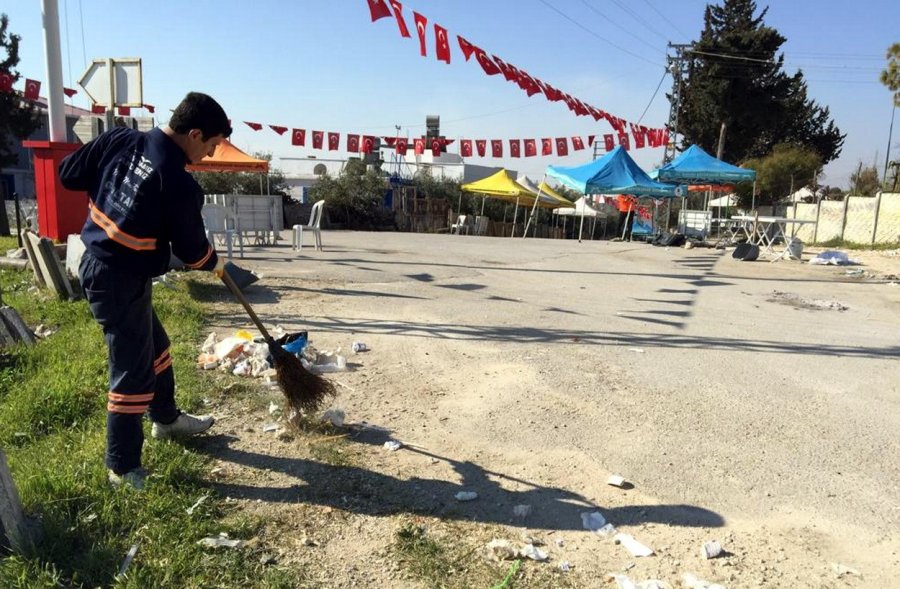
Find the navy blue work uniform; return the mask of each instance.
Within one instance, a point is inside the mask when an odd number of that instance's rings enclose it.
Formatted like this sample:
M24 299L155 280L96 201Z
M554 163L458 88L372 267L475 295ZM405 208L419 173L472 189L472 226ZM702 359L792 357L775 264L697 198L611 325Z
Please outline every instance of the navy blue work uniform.
M59 168L60 181L68 189L89 192L89 214L81 234L86 250L78 273L93 316L102 327L108 348L109 384L107 411L107 467L121 475L141 466L141 451L143 442L142 415L149 410L150 420L164 424L172 423L179 415L174 398L174 378L169 338L152 307L152 277L166 273L172 252L194 270L213 270L218 257L206 237L202 217L203 191L185 169L187 161L184 151L159 128L145 133L121 127L103 134L64 159Z

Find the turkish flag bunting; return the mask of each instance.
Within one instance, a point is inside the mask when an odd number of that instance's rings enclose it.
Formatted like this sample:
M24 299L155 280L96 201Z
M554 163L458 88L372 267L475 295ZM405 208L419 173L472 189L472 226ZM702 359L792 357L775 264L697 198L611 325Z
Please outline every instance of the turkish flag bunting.
M503 151L502 140L496 139L498 140L491 140L492 156L496 158L503 156Z
M436 157L440 156L442 149L442 144L441 140L437 139L433 139L430 144L432 156Z
M244 121L247 126L248 126L255 131L258 131L262 129L263 125L259 123L254 122L250 122Z
M587 146L589 147L593 146L595 137L594 135L589 135L588 138Z
M68 88L64 87L63 91L66 96L71 98L72 97L76 94L78 93L76 89Z
M615 148L614 137L612 134L604 134L604 140L605 148L607 152L611 152Z
M447 34L447 30L435 22L434 27L436 42L436 55L438 61L443 61L449 65L451 58L448 35Z
M491 56L507 81L517 82L519 71L515 66L507 63L495 55Z
M348 134L347 137L346 148L347 152L354 153L358 153L360 150L360 138L358 134Z
M562 156L568 156L568 143L565 137L557 138L556 139L557 155Z
M12 92L13 83L13 79L12 75L4 72L0 72L0 91L10 93L8 92Z
M461 139L460 144L460 155L463 157L472 157L472 141L468 139Z
M577 151L579 150L583 150L585 146L584 145L580 136L573 136L572 139L571 137L572 141L573 150Z
M34 100L38 99L40 91L41 86L41 82L36 80L26 79L24 95L25 99Z
M540 86L537 84L536 80L523 70L519 70L517 82L520 87L526 92L529 97L541 92Z
M537 155L535 139L524 139L524 157L532 157Z
M305 129L300 129L294 128L292 131L291 141L292 145L297 146L304 146L306 133Z
M374 149L375 137L366 135L363 135L362 140L362 152L366 154L371 153Z
M486 153L486 140L479 139L475 141L476 147L477 152L479 157L485 157Z
M118 107L118 114L121 116L130 116L130 107L126 107L122 106L124 107Z
M645 136L643 132L639 130L633 132L635 148L638 149L644 148L645 144Z
M425 145L425 138L415 138L414 141L414 152L416 155L420 155L424 153Z
M382 137L383 140L388 147L394 147L398 138L396 137Z
M591 115L596 122L604 118L605 118L605 112L592 106L588 106L588 110Z
M315 149L322 149L324 136L324 132L320 131L312 130L312 147Z
M408 140L405 138L398 138L395 144L397 154L405 156L408 150Z
M558 101L562 100L562 93L557 89L551 85L545 82L538 81L538 83L545 95L548 101Z
M629 138L627 134L620 134L619 137L619 143L626 151L630 149Z
M476 59L486 75L492 76L501 73L500 69L497 65L482 49L475 47L474 52Z
M552 138L542 138L542 156L552 155L553 151L553 142Z
M91 112L94 114L104 114L106 110L104 106L96 104L93 104L91 108Z
M339 149L339 145L340 133L334 132L328 132L328 150L335 151Z
M273 125L269 125L270 129L277 133L279 135L284 135L285 132L287 132L288 128L284 126Z
M413 11L414 18L420 43L420 53L423 57L427 55L426 42L426 32L427 18L417 12Z
M155 106L150 104L144 103L143 106L150 114L155 113Z
M402 4L397 0L390 0L391 7L393 8L394 13L401 36L405 38L412 37L408 29L402 14Z
M575 105L575 112L577 116L589 116L590 112L586 104L578 99L574 99Z
M520 139L509 139L510 147L510 153L511 157L519 158L521 155L520 148L521 150Z
M367 0L371 16L371 21L374 22L382 18L391 16L391 12L385 0Z
M472 44L462 37L457 34L458 43L466 61L469 61L473 52L475 48Z

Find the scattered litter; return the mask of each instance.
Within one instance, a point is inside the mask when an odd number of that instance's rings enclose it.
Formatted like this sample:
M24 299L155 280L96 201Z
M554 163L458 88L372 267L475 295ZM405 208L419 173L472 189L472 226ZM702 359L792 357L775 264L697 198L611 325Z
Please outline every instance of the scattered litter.
M301 359L305 368L310 371L318 374L339 372L347 370L346 362L346 358L340 354L340 347L333 352L327 351L318 351L311 345L307 345L303 352Z
M766 301L792 306L799 309L816 310L827 310L846 311L848 307L837 301L832 300L814 299L805 299L796 294L777 291L773 291L772 296Z
M809 261L809 264L814 265L858 265L860 261L850 259L847 253L833 250L827 250L820 253Z
M270 402L268 409L269 414L273 416L282 412L282 406L275 402Z
M597 534L606 538L611 538L615 536L617 532L616 528L612 524L608 523L596 531Z
M139 547L139 542L132 545L128 551L122 563L118 572L118 576L123 576L126 572L134 558Z
M519 556L540 562L545 562L548 558L548 554L531 544L527 544L519 550Z
M636 585L628 576L619 574L613 574L613 580L615 581L617 589L637 589Z
M561 572L570 572L573 567L574 566L567 561L563 561L559 563L559 568Z
M455 494L455 500L462 502L466 502L476 500L478 497L478 493L473 491L460 491Z
M845 274L848 276L862 276L866 273L863 269L859 268L855 269L850 269L846 270Z
M486 547L487 554L489 557L499 561L506 560L512 560L518 557L518 552L509 541L501 539L494 539L488 543Z
M274 423L272 423L264 425L263 430L264 433L268 433L277 431L279 428L278 424Z
M683 580L683 585L689 589L725 589L725 586L715 583L710 583L701 579L690 573L685 573L682 578Z
M402 443L398 441L391 440L384 443L383 446L386 450L391 451L396 451L402 448Z
M629 351L636 353L645 353L644 349L640 348L628 348Z
M636 540L629 534L619 533L614 536L614 541L623 546L635 557L644 557L651 556L655 553L652 549L642 544Z
M339 408L335 408L327 410L323 413L322 418L323 422L329 423L335 427L342 427L345 420L345 412Z
M529 516L532 512L532 506L523 504L514 506L513 511L514 515L521 518L525 518Z
M591 531L597 532L606 524L606 520L600 512L596 511L594 512L581 512L581 517L584 529Z
M702 558L707 559L712 559L722 555L723 551L721 544L717 541L714 540L704 543L701 547L700 553Z
M39 324L34 331L35 336L41 339L46 338L52 335L58 331L58 327L48 327L43 324Z
M555 544L559 547L563 547L565 543L565 540L562 538L556 538L555 540Z
M218 337L215 332L211 332L201 346L201 352L209 354L214 354L215 346L218 341Z
M269 565L274 564L278 561L275 556L269 553L263 553L260 558L259 562L263 565Z
M186 511L187 514L190 515L204 502L209 498L209 494L207 494L202 496L190 507Z
M203 546L213 548L225 547L228 548L240 548L244 546L245 542L241 540L229 539L227 533L220 533L219 536L211 537L207 537L200 540L197 543Z
M859 577L861 574L859 571L848 566L838 563L831 563L832 568L836 575L838 579L846 575L850 575Z
M617 475L611 475L607 480L607 484L616 487L623 488L626 484L624 477Z
M364 342L358 341L353 342L351 348L354 353L358 353L368 351L367 345Z

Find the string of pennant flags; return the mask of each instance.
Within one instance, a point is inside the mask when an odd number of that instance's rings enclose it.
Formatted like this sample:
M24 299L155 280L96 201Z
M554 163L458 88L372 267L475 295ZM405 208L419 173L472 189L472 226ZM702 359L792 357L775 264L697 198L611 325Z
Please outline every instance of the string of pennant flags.
M596 122L605 119L613 128L619 137L628 137L627 128L631 128L632 132L644 137L653 139L651 146L664 145L668 140L668 130L664 128L652 128L629 122L591 105L533 76L493 54L489 55L486 51L457 34L457 41L465 61L469 62L472 56L487 76L501 75L506 81L514 83L530 97L540 93L550 102L562 102L577 116L591 116ZM403 13L403 4L398 0L367 0L372 23L384 18L395 17L401 37L411 38ZM447 29L437 23L433 23L436 60L451 64L451 51ZM427 17L413 10L412 12L419 42L419 52L422 57L427 57ZM638 143L636 134L634 143ZM625 141L618 141L624 145Z
M26 78L24 88L21 92L22 97L27 100L35 101L39 99L42 81ZM0 72L0 92L11 93L20 91L14 90L15 79L12 75L6 72ZM94 103L91 108L92 114L104 114L106 111L106 107ZM64 86L63 91L66 97L71 98L78 94L78 91ZM122 116L130 116L131 107L122 107L117 107L118 114ZM146 109L151 113L155 113L155 106L144 103L142 107Z

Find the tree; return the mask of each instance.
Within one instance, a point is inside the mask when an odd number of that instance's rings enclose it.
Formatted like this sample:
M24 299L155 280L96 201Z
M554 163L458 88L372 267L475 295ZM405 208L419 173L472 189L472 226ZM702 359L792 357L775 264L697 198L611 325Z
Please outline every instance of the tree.
M33 132L40 127L39 111L35 105L28 101L23 100L18 92L0 92L0 169L18 163L16 153L13 147L15 141L20 141L26 138ZM7 74L11 76L13 83L17 82L21 77L16 68L20 60L18 53L21 36L8 32L8 18L6 14L0 14L0 58L5 50L6 56L0 62L0 74Z
M878 171L875 165L867 166L860 162L856 172L853 172L850 176L850 194L856 196L874 196L881 188Z
M387 182L386 177L377 170L367 170L366 166L356 159L351 159L336 178L324 173L310 189L309 196L312 201L326 200L325 210L330 223L340 223L349 229L370 229L392 223L394 214L383 206Z
M881 73L880 80L887 88L893 92L894 102L895 106L900 106L900 43L894 43L888 50L886 56L888 63L885 69Z
M791 191L816 182L823 163L818 153L811 149L794 145L781 144L775 147L770 155L746 161L746 166L757 172L757 196L755 200L757 205L775 203L790 195ZM740 206L749 208L752 203L752 185L746 183L736 187Z
M743 162L747 159L765 157L778 144L795 144L815 150L824 165L840 155L845 137L830 119L829 109L808 98L806 83L800 70L790 77L783 71L784 55L777 52L787 39L763 22L768 8L758 14L754 0L724 0L722 5L707 5L705 12L705 27L689 54L689 76L685 83L679 117L679 132L683 134L685 145L696 144L713 153L716 151L721 123L727 124L723 158L731 162Z

